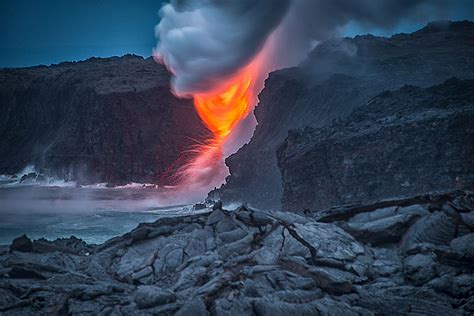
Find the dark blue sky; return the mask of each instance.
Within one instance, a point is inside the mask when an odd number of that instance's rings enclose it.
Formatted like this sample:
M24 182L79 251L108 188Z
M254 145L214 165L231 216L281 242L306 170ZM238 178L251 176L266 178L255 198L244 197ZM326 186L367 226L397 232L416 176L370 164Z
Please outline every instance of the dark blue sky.
M153 29L159 21L157 13L161 6L163 0L0 0L0 67L16 67L45 64L57 63L62 61L87 59L92 56L105 57L130 53L149 57L156 42ZM409 32L415 30L434 18L426 16L426 21L421 20L416 23L403 23L393 30L386 30L364 29L354 25L349 25L345 30L345 35L352 36L357 34L370 32L380 35L387 35L393 32ZM465 8L451 12L447 18L455 20L464 19L473 19L473 12L466 12Z
M0 67L22 66L55 63L67 60L79 60L94 56L109 56L133 53L149 57L156 42L153 28L159 22L158 11L163 1L157 0L0 0Z

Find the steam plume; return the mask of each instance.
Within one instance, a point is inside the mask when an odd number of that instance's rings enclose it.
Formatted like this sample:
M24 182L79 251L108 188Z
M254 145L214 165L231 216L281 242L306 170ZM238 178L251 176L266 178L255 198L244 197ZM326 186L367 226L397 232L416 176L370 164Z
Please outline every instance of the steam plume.
M228 171L224 164L224 158L236 151L248 140L256 125L256 120L251 111L255 105L266 75L273 70L298 64L317 43L335 35L350 22L374 28L392 28L404 19L413 20L425 16L440 18L436 13L445 12L455 4L464 3L470 6L471 0L240 0L175 0L160 9L161 22L154 29L159 40L154 56L172 72L172 89L177 96L193 97L196 110L204 123L215 135L208 143L196 149L196 156L177 172L178 192L202 196L210 189L223 183Z
M232 1L210 0L183 0L164 5L160 11L161 21L156 28L156 34L159 39L156 54L175 76L172 83L175 92L180 95L186 95L209 91L220 81L231 75L243 65L247 63L261 48L272 30L277 26L288 9L289 0L244 0Z
M299 62L316 43L337 34L344 25L353 22L370 27L385 28L393 27L403 19L420 19L424 16L436 17L436 13L445 12L456 3L469 3L461 0L276 0L239 0L234 1L212 0L176 0L163 6L160 11L161 21L155 29L159 41L155 54L170 70L174 74L172 85L175 92L179 95L190 95L211 90L221 81L248 63L263 46L276 27L272 56L274 67L288 66Z

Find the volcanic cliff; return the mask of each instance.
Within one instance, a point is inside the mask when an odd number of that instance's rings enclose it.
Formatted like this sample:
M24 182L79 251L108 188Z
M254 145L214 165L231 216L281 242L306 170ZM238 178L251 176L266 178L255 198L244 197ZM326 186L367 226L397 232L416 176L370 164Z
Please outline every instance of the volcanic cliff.
M434 190L444 190L451 187L462 189L474 189L474 85L474 80L460 80L453 78L440 85L424 89L414 86L405 86L395 91L387 91L370 100L368 104L357 107L349 117L326 127L318 129L307 127L292 131L279 149L277 154L283 182L283 195L282 202L284 210L299 211L304 209L319 210L338 204L359 201L370 201L388 197L420 194Z
M79 62L67 62L56 65L16 69L0 69L0 174L15 174L27 165L35 165L43 174L82 183L105 182L112 184L125 184L131 182L158 183L163 175L172 174L171 170L179 167L175 162L186 163L182 153L211 136L196 114L191 100L178 99L170 91L169 82L170 76L166 69L151 59L130 55L121 57L93 58Z
M395 90L407 84L423 87L439 84L451 77L455 76L461 79L474 78L474 22L433 22L420 30L410 34L398 34L388 38L369 35L327 41L317 46L299 67L281 70L271 73L259 97L260 101L255 110L258 125L250 142L225 161L231 173L224 186L210 193L210 198L219 198L226 202L246 201L251 205L264 208L279 208L283 190L280 172L277 165L276 150L284 140L289 130L305 126L318 127L327 126L335 120L346 118L356 107L365 105L375 96L388 89ZM436 182L434 177L429 182Z

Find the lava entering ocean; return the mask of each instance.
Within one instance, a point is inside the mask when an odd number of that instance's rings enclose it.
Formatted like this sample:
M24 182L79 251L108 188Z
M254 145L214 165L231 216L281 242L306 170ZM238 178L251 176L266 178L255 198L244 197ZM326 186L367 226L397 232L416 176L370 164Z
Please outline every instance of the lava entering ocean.
M252 111L267 73L280 63L274 45L269 45L274 32L286 14L290 5L290 0L233 1L184 0L168 2L160 10L160 23L154 28L158 41L154 54L155 59L166 66L171 74L171 88L177 97L193 97L196 111L203 123L213 135L208 140L183 153L160 178L160 183L170 188L170 194L181 198L198 200L203 198L210 190L224 183L229 172L223 160L249 141L257 123Z
M224 146L231 137L233 132L241 121L245 119L256 104L258 91L263 87L261 54L259 54L246 66L210 92L194 94L194 107L205 125L212 133L213 137L204 144L198 145L184 155L192 158L173 175L174 190L189 196L197 196L201 197L214 187L221 185L228 174L228 170L224 162Z
M197 94L193 97L196 110L203 121L206 125L213 133L217 142L223 142L239 122L247 116L252 106L256 99L255 86L256 79L259 72L259 59L258 57L236 75L226 82L220 87L209 93Z

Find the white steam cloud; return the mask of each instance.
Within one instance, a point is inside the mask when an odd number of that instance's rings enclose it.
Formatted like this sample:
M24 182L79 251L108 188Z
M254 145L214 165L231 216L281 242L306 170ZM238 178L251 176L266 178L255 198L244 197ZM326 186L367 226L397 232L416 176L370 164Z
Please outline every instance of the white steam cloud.
M445 12L455 4L470 2L463 0L275 0L176 0L163 6L160 11L161 21L155 28L156 35L159 41L155 51L155 56L168 67L173 74L172 85L174 92L180 95L190 95L195 93L208 91L246 64L261 50L269 36L274 33L270 55L272 67L281 67L293 65L299 62L317 42L338 34L339 30L350 22L377 28L391 28L402 20L421 20L428 15L430 19L442 17L436 13Z
M290 0L239 0L235 1L215 0L185 0L183 1L174 1L169 4L164 5L160 11L161 21L155 30L159 42L155 54L169 69L174 75L172 85L174 90L177 94L184 95L207 91L213 88L217 83L233 73L240 67L245 64L260 50L269 34L280 22L288 8Z

